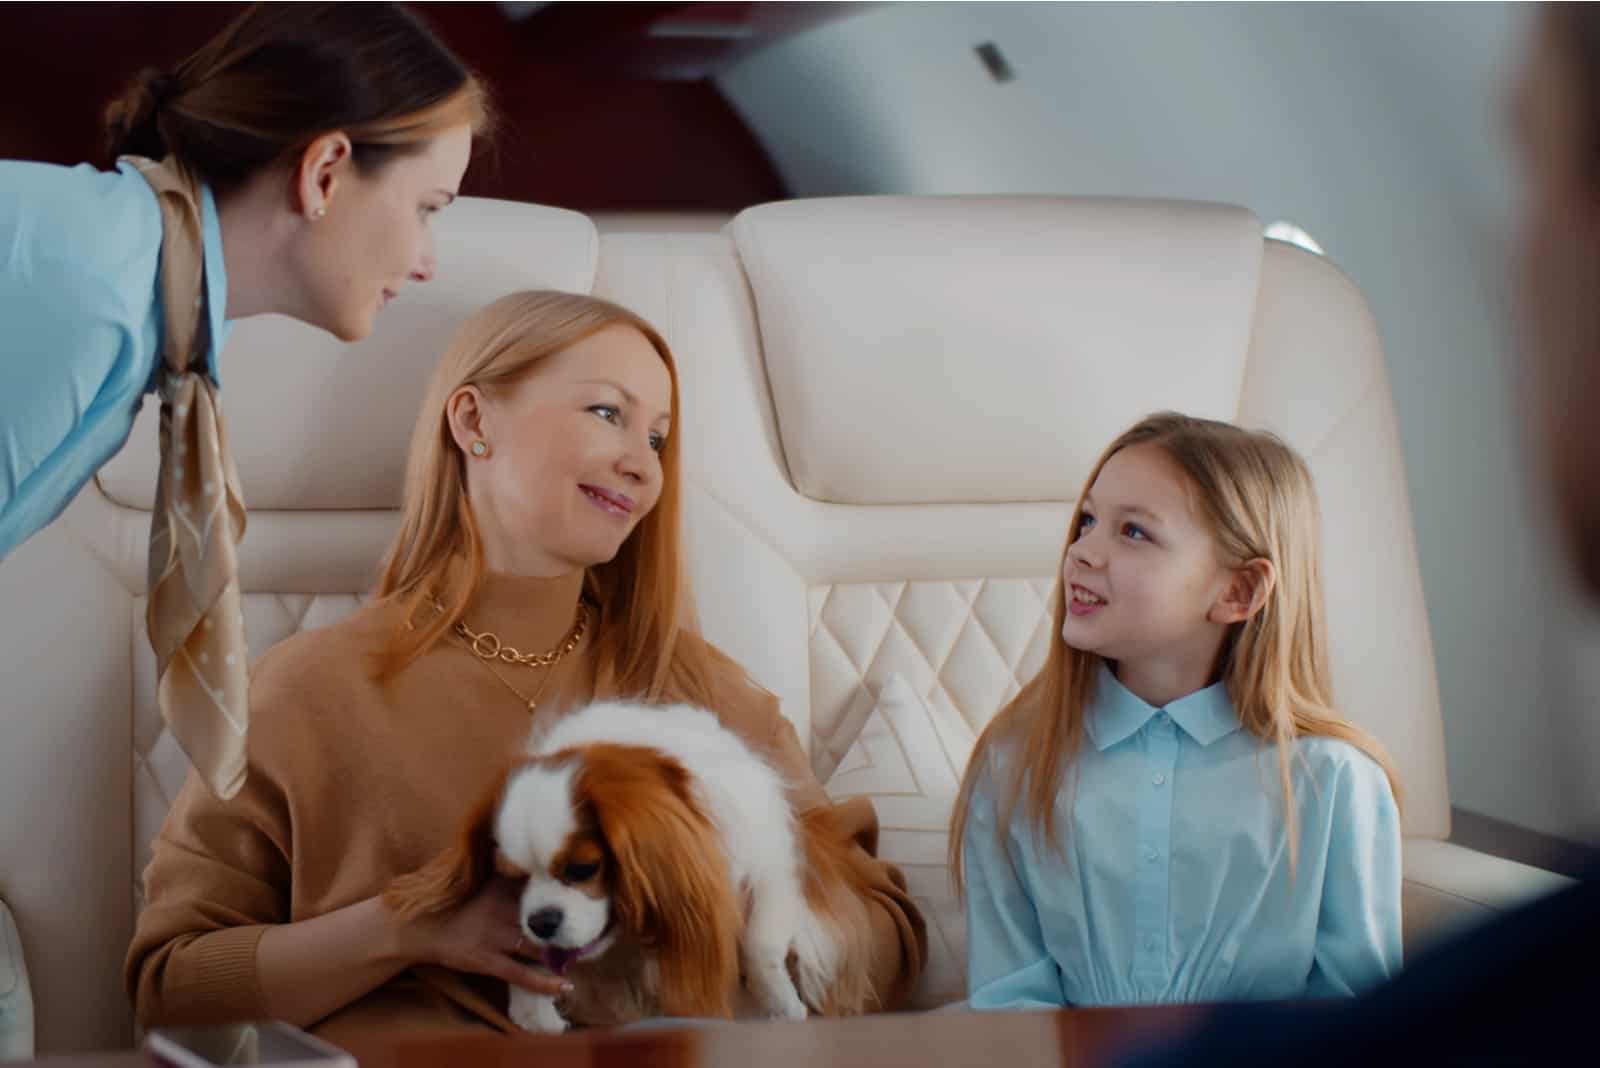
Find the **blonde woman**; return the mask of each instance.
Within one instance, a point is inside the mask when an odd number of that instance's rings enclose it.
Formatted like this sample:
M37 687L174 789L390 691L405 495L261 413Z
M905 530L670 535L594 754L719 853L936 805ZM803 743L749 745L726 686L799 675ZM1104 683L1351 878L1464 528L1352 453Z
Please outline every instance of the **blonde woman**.
M371 603L345 622L289 638L262 657L253 671L249 777L235 802L219 802L192 778L172 808L146 875L147 903L127 960L127 981L142 1023L156 1026L272 1015L334 1036L367 1027L514 1027L504 1015L507 982L544 994L560 994L563 984L521 959L514 889L496 882L454 914L402 925L382 904L383 887L449 848L477 798L538 725L593 697L625 696L696 701L779 764L801 810L828 804L777 701L695 632L680 564L677 381L669 348L651 326L623 308L585 296L535 291L510 295L483 309L463 326L431 379L412 444L402 522ZM877 828L870 804L858 801L837 810L864 847L854 857L869 885L854 924L879 1008L899 1005L921 968L927 936L898 871L868 855Z
M1073 517L1056 595L1056 640L1041 671L983 733L962 783L951 860L965 891L969 923L969 996L977 1009L1348 995L1395 973L1400 964L1400 824L1393 775L1378 743L1333 711L1324 633L1316 503L1309 471L1297 455L1274 437L1215 422L1164 413L1146 419L1113 442L1095 467Z

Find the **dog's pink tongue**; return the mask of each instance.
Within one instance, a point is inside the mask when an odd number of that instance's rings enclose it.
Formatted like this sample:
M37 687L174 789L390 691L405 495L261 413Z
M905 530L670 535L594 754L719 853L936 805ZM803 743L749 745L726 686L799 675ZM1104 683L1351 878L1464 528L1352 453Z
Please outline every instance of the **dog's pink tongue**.
M578 955L578 951L574 949L566 949L554 947L546 947L544 951L544 963L559 976L564 976Z

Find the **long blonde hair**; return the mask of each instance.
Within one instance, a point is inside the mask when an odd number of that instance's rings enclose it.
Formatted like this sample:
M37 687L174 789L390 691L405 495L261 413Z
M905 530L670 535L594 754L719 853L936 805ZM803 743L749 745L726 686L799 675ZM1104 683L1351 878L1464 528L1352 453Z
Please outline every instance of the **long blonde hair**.
M480 589L485 571L483 548L467 492L464 459L451 434L446 409L450 396L465 385L491 392L511 386L540 361L612 325L625 325L638 331L655 347L670 375L672 412L679 411L677 371L670 349L652 325L626 308L592 296L553 291L526 291L504 296L475 313L457 332L428 384L410 447L401 526L384 561L375 595L396 598L416 628L397 631L379 661L379 677L391 677L443 639ZM728 662L702 641L679 643L683 631L694 632L694 620L681 563L679 474L682 428L676 425L659 452L662 480L659 498L611 561L588 568L584 592L600 608L595 644L599 684L622 695L659 698L669 687L689 695L704 693L710 667ZM422 610L436 598L444 611Z
M1276 743L1292 872L1296 856L1297 824L1291 786L1291 757L1296 737L1333 737L1357 747L1381 765L1398 802L1401 789L1391 761L1376 739L1335 713L1327 654L1319 544L1319 513L1311 475L1300 455L1272 434L1245 430L1231 424L1165 412L1147 417L1118 437L1101 456L1089 474L1068 528L1067 548L1080 527L1082 502L1111 456L1134 445L1157 445L1184 470L1227 566L1238 567L1258 558L1272 562L1276 576L1259 611L1226 634L1219 672L1245 730ZM994 788L997 802L997 833L1004 835L1020 807L1037 840L1060 849L1055 803L1082 742L1086 712L1103 658L1068 646L1060 637L1065 618L1064 549L1055 584L1053 638L1043 668L981 733L965 773L954 809L949 860L957 891L964 887L962 849L975 787L997 745L1016 757Z

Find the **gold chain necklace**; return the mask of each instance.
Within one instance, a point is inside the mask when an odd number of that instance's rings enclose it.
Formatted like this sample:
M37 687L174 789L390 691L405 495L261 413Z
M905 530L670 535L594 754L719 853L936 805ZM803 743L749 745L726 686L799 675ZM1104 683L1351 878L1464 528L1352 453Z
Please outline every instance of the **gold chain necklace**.
M586 604L580 600L573 626L561 643L547 652L535 654L525 654L506 644L493 632L475 632L463 621L457 621L453 629L477 657L485 661L499 660L505 663L530 667L553 667L578 646L586 630L588 613Z
M475 632L462 621L458 621L452 629L487 671L525 704L530 714L537 712L538 704L554 673L555 666L580 643L586 630L588 614L586 605L580 599L573 627L560 645L543 654L524 654L502 642L500 638L491 632ZM544 675L532 698L525 694L491 665L496 660L522 666L546 668ZM435 604L442 612L442 605Z

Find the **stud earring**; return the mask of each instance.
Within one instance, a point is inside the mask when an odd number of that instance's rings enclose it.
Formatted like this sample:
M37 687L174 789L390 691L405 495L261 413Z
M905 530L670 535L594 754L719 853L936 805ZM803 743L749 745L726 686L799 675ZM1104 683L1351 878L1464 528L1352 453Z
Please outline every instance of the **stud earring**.
M486 442L480 439L473 442L470 447L470 451L475 457L482 458L487 457L490 451Z
M319 206L312 213L314 219L323 219L326 215L326 208Z

